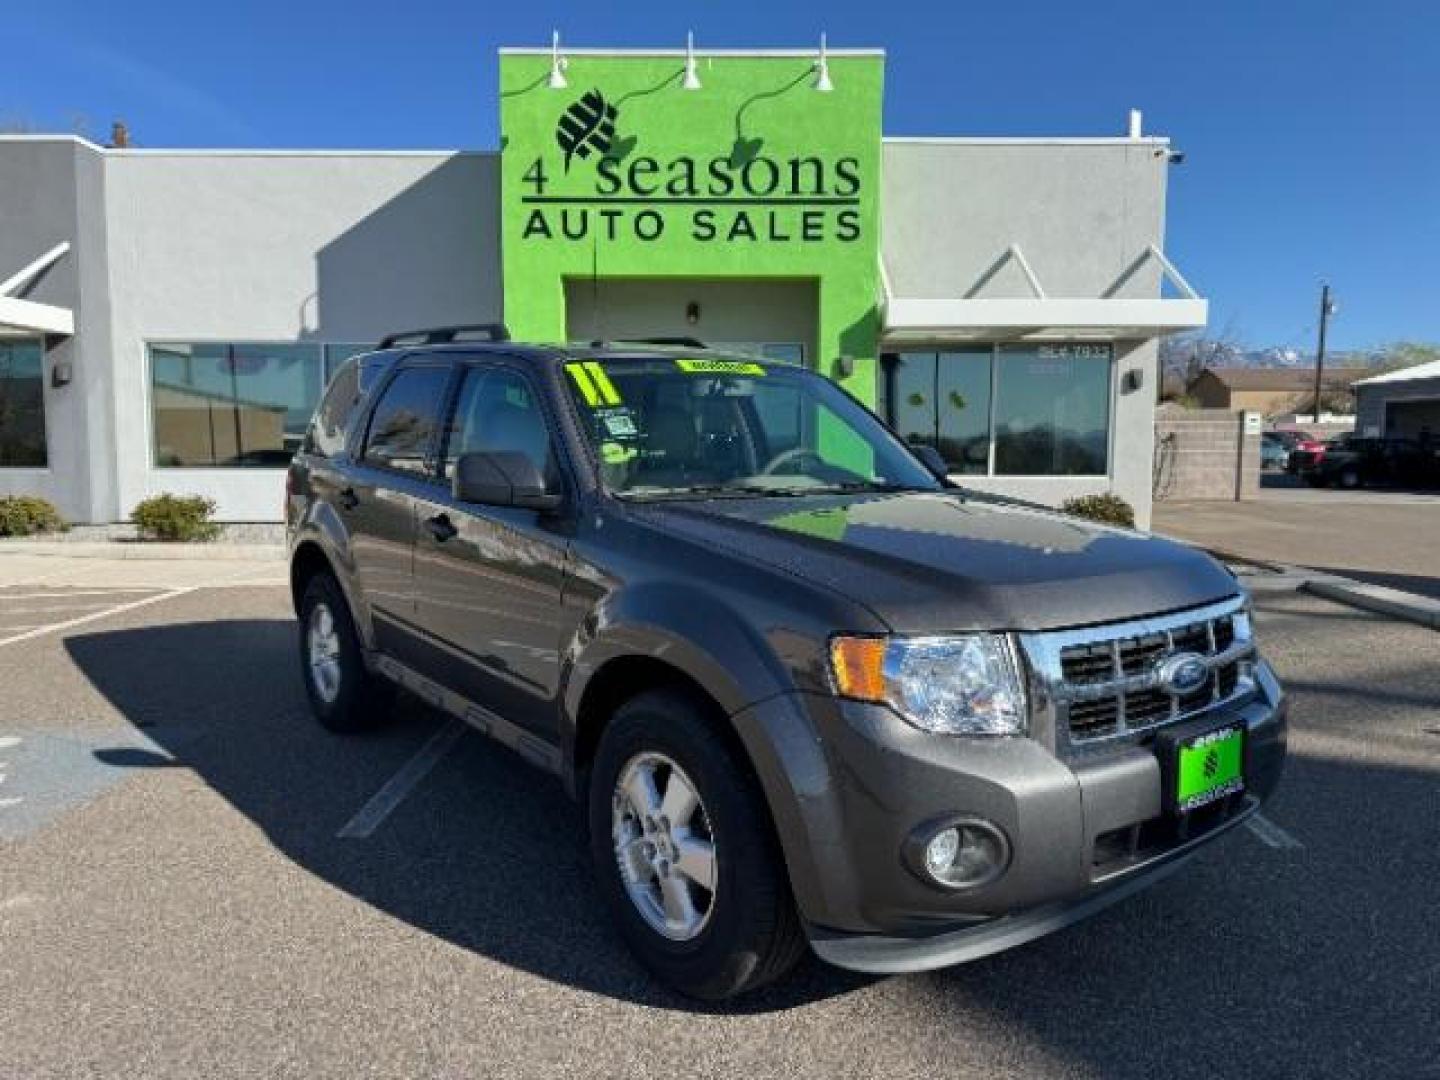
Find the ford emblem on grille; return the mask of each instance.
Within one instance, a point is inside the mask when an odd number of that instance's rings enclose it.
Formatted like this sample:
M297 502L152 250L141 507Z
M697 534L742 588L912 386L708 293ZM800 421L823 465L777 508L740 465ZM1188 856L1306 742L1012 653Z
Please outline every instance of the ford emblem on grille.
M1195 653L1188 652L1174 654L1164 659L1156 668L1156 677L1161 689L1173 695L1186 696L1202 689L1210 678L1210 670L1203 657Z

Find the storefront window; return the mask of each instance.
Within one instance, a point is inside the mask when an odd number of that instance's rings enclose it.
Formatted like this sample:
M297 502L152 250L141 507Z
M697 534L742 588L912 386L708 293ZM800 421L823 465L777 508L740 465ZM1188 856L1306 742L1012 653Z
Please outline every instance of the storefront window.
M995 417L995 475L1103 475L1107 473L1112 350L1108 344L1042 344L1000 347L997 362Z
M150 349L155 465L163 467L285 467L297 449L323 387L325 355L321 344L204 344L153 344Z
M896 361L892 395L893 425L907 441L931 445L939 451L953 473L982 474L988 471L992 349L987 346L940 353L904 353Z
M47 455L43 395L43 351L40 341L32 339L0 339L0 467L43 467L47 465Z
M935 446L953 473L979 475L1106 475L1108 466L1112 346L1086 343L972 347L946 352L905 352L887 359L885 410L890 423L906 441Z

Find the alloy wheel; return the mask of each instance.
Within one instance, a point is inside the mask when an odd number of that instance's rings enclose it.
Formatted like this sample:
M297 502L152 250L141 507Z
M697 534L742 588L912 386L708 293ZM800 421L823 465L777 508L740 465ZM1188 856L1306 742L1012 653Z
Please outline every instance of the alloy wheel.
M326 704L333 704L339 695L342 677L340 661L340 639L334 616L327 604L319 603L312 609L307 634L308 659L311 682L316 692Z
M718 875L718 860L710 824L696 785L672 759L654 751L635 755L621 772L612 798L612 832L615 854L625 888L641 917L656 932L673 941L691 941L703 932L714 913Z

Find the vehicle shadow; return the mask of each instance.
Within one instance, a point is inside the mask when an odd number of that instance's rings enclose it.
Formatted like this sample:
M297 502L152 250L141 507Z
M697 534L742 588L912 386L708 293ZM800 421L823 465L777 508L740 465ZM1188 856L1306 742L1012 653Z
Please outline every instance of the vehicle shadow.
M348 738L327 733L311 719L298 672L293 621L250 619L140 627L71 637L65 643L71 657L92 684L164 753L126 748L100 749L95 756L112 765L137 768L180 767L191 769L302 868L380 910L465 949L549 979L637 1003L684 1011L743 1013L780 1011L849 992L869 981L808 959L794 977L731 1005L712 1007L687 1000L656 984L632 958L614 931L591 877L578 812L559 785L504 748L470 732L369 838L337 838L337 833L447 719L406 694L397 701L394 722L376 733Z

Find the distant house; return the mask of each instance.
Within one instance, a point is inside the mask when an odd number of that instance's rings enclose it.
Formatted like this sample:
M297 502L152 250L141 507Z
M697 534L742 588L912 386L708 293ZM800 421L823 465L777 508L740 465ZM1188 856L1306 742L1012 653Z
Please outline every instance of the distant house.
M1202 408L1258 412L1267 416L1293 412L1309 412L1313 406L1315 375L1312 368L1207 368L1190 384L1189 393ZM1366 368L1327 368L1323 375L1324 391L1331 393L1338 389L1348 390L1351 384L1368 373Z

